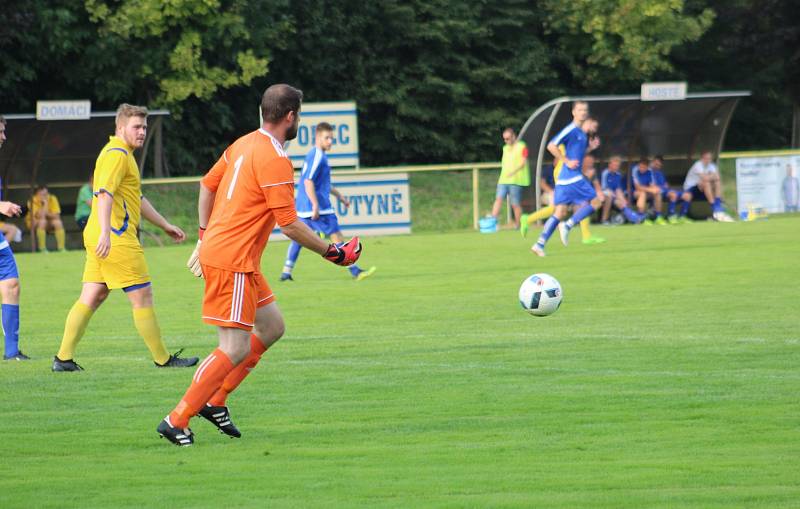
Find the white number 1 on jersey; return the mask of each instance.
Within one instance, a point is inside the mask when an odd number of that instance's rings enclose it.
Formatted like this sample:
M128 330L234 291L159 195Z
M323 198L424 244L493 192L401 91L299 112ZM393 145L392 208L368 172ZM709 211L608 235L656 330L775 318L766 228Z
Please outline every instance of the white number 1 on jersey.
M239 172L244 160L244 155L240 155L238 159L234 162L234 173L230 184L227 193L227 199L230 200L238 177Z

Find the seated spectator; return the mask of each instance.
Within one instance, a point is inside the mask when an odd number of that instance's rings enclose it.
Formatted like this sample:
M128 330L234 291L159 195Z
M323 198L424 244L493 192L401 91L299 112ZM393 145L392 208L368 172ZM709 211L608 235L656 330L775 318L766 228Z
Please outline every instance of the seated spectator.
M601 190L605 197L603 204L601 215L602 224L608 225L611 208L613 205L622 212L624 216L629 222L637 224L642 222L644 216L636 213L629 207L628 202L625 196L625 177L620 173L620 169L622 161L620 156L615 155L610 158L607 168L602 172L601 179Z
M583 175L595 189L597 199L603 204L605 197L601 189L595 166L595 157L587 153L583 158L582 171ZM593 236L590 230L590 217L585 217L580 223L582 238L582 243L587 244L593 244L606 242L605 238Z
M81 186L77 197L75 215L74 215L76 222L82 231L84 230L90 216L93 196L92 179L92 175L90 175L89 181Z
M57 247L58 251L65 251L65 232L60 216L61 211L59 201L54 195L50 195L47 186L41 185L35 189L33 197L28 202L28 212L26 216L26 224L29 229L33 229L36 239L38 251L43 252L47 251L46 246L46 233L49 231L53 232L56 239Z
M663 165L663 156L657 155L651 160L650 165L656 184L661 190L662 201L667 200L668 204L667 221L671 224L676 224L690 221L683 215L676 215L677 204L681 196L681 192L670 188L665 176L662 171ZM681 213L683 208L682 206Z
M733 222L732 218L725 212L722 202L722 185L718 167L714 164L711 151L706 151L701 154L701 158L693 164L688 172L684 182L682 198L685 202L684 209L687 213L689 201L704 199L712 205L712 216L714 220L722 222Z
M646 158L641 158L636 167L632 172L633 192L639 214L646 215L647 211L648 202L652 200L655 211L655 224L666 225L667 223L663 217L662 208L662 195L661 188L657 185L652 171L649 166L649 160ZM643 224L650 225L654 224L648 219L644 219Z

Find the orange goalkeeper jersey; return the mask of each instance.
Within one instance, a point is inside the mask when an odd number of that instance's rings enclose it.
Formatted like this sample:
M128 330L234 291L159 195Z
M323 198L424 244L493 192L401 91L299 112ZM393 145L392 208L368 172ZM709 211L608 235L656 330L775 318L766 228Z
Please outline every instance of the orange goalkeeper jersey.
M200 260L202 264L238 272L259 272L261 256L276 222L274 210L290 206L294 209L294 174L292 165L279 142L262 128L238 139L224 151L222 156L202 180L202 185L216 193L214 204L200 250ZM296 214L289 218L284 218L284 225L296 220Z

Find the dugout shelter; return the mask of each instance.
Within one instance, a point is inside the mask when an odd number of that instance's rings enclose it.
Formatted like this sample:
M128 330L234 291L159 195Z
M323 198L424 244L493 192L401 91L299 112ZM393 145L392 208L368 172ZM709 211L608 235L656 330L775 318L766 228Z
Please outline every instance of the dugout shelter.
M82 247L81 236L74 234L79 231L73 217L79 187L88 181L100 150L114 133L116 111L92 112L88 120L37 120L36 114L3 114L7 122L6 131L8 139L0 149L0 172L3 199L13 201L24 207L38 183L47 185L51 193L57 196L62 208L61 216L68 234L68 247ZM135 154L141 171L147 168L155 178L168 176L163 149L163 121L170 113L166 110L155 110L148 113L148 132L144 147ZM12 221L24 230L24 219L20 218Z
M583 101L588 103L591 115L598 120L601 145L593 154L597 159L598 176L612 155L623 157L623 173L629 174L630 167L642 157L664 156L664 174L672 187L680 187L689 168L702 152L709 150L717 157L722 149L727 129L739 100L750 95L750 91L727 91L723 92L689 93L681 100L643 101L640 95L611 95L562 97L551 100L535 110L526 122L518 135L528 146L531 175L534 182L525 201L539 208L540 183L543 165L552 164L552 157L546 149L547 144L561 129L572 121L572 102Z

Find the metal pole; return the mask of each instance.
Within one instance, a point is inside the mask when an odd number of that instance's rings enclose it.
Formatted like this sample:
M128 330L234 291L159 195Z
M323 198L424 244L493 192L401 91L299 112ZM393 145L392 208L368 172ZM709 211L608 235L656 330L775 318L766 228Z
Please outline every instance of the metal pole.
M472 168L472 182L473 204L473 228L478 231L479 225L478 226L479 219L479 195L478 191L479 187L479 172L478 168Z

